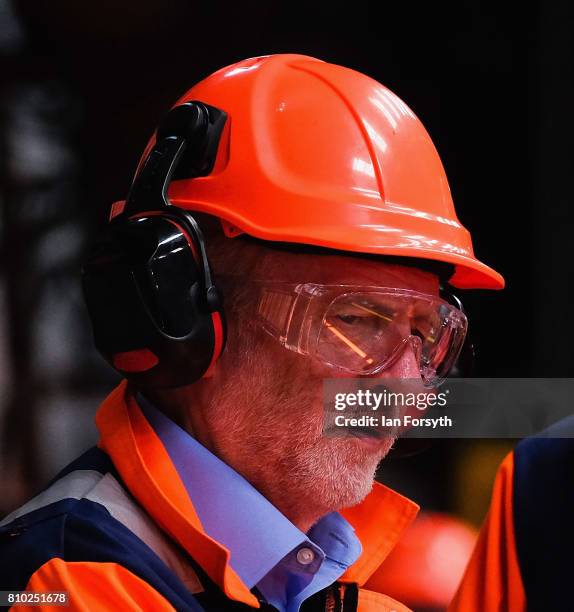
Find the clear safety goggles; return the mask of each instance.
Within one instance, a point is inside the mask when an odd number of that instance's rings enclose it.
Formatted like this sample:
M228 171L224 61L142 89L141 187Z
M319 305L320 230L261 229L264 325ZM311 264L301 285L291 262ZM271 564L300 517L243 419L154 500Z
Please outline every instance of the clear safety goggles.
M287 349L316 358L330 366L355 375L376 375L394 364L408 344L412 346L419 363L421 377L426 385L435 386L444 380L456 360L464 341L467 329L467 318L461 310L438 297L411 290L403 289L345 285L293 284L274 282L256 282L257 300L257 323Z

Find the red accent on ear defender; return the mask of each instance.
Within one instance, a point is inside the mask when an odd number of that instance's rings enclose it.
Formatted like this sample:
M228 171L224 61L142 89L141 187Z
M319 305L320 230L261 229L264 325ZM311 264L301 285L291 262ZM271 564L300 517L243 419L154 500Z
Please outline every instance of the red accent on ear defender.
M166 221L177 227L179 231L183 234L191 249L195 262L198 263L199 261L197 250L193 241L190 237L187 231L179 224L172 219L166 217ZM136 219L144 217L159 216L164 216L162 211L149 211L147 212L139 213L129 218L132 219Z
M202 378L209 378L213 373L214 366L222 351L223 341L223 328L221 318L218 312L212 312L212 319L215 337L214 344L214 349L210 364Z
M188 233L180 224L171 219L167 219L172 225L176 226L185 237L192 251L193 256L196 263L199 263L199 257L197 252L196 247Z
M113 366L119 370L126 372L141 372L149 370L159 363L159 359L153 352L148 349L140 349L136 350L115 354L113 358Z
M117 201L113 203L110 210L109 221L113 220L114 218L122 213L125 208L126 202L125 200L120 200L122 201Z

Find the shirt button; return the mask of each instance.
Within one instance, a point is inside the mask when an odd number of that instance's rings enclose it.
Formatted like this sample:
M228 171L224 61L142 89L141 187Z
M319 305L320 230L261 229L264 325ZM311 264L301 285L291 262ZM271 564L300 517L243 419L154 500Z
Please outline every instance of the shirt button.
M302 565L308 565L313 562L315 557L315 553L309 548L302 548L297 551L296 557L298 562Z

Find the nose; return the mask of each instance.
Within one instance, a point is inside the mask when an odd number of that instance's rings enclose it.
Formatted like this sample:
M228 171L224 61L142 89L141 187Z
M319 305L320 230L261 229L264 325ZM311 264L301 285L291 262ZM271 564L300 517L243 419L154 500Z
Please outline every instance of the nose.
M419 337L411 335L404 344L400 353L391 366L385 372L385 376L406 379L421 379L420 365L420 361L422 346L422 342Z

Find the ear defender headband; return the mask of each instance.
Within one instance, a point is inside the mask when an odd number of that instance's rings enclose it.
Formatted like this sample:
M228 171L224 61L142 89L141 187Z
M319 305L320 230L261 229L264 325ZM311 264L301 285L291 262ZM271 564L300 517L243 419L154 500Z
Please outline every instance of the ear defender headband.
M83 290L93 329L95 345L106 360L122 375L141 388L174 388L193 383L207 374L225 347L226 329L221 295L213 281L202 235L197 222L189 212L171 205L167 193L172 178L192 178L209 175L213 168L221 135L227 116L225 112L200 102L189 102L171 109L157 129L155 144L137 172L123 209L112 209L113 219L90 252L83 268Z

